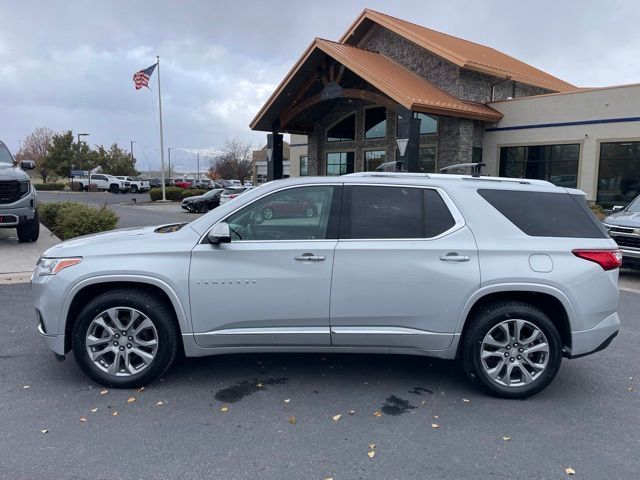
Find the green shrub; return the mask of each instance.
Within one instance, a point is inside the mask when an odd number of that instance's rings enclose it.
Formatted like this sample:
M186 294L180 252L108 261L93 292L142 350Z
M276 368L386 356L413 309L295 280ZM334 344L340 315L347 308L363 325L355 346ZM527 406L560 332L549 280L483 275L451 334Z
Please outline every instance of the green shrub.
M594 214L601 220L605 218L606 216L605 210L602 206L595 204L591 204L589 205Z
M41 191L59 191L64 190L66 184L62 183L49 183L35 184L34 182L33 186L36 190Z
M177 187L165 187L165 195L167 200L176 201L182 201L184 198L192 196L202 195L208 192L208 190L198 189L184 189ZM149 193L152 201L157 201L162 199L162 188L152 188Z
M53 202L39 205L39 220L59 238L64 240L79 236L111 230L117 227L118 216L110 209L106 205L96 208L77 202Z

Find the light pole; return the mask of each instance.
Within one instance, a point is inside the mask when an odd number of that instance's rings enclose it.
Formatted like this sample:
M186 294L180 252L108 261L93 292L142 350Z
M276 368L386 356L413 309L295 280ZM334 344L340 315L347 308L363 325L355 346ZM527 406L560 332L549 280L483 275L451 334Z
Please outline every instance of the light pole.
M169 178L171 178L172 177L171 172L171 150L175 148L173 147L169 147L168 150L168 162Z
M79 133L77 134L78 154L78 168L81 169L82 165L81 160L82 162L81 156L81 152L80 137L83 136L88 136L91 134L85 133Z
M132 163L133 163L134 159L133 152L133 144L138 142L134 140L131 140L130 143L130 155Z
M199 181L200 177L200 154L198 151L197 156L197 178Z

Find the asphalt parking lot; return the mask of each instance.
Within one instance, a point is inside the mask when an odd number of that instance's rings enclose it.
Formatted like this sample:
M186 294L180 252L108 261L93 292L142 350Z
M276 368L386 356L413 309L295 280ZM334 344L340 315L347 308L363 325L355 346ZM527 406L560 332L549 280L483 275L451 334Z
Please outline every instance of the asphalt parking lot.
M181 209L179 203L169 203L165 204L151 203L149 193L139 194L114 194L106 192L38 192L38 200L43 203L58 201L75 201L94 206L107 205L117 213L119 217L118 228L126 228L140 226L152 226L176 222L187 222L197 218L200 214L192 214Z
M608 350L580 359L564 361L556 381L542 393L525 401L499 400L478 392L467 382L457 363L418 357L370 355L236 355L180 360L159 381L143 390L104 390L87 379L76 366L71 354L64 363L57 362L36 335L28 284L0 286L3 309L0 330L0 479L109 478L335 479L556 479L569 478L564 469L571 467L577 473L570 478L615 480L636 478L640 469L640 342L640 294L621 293L622 332Z

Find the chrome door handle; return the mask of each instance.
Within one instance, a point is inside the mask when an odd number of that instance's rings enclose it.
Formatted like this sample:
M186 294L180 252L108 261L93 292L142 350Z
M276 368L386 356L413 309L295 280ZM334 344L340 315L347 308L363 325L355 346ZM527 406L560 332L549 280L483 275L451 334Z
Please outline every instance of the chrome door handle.
M297 261L316 262L317 262L325 260L325 256L319 255L315 255L312 253L305 253L303 254L295 257L296 262Z
M455 252L452 252L445 255L441 256L440 255L440 260L448 262L465 262L470 260L470 256L464 255L460 255Z

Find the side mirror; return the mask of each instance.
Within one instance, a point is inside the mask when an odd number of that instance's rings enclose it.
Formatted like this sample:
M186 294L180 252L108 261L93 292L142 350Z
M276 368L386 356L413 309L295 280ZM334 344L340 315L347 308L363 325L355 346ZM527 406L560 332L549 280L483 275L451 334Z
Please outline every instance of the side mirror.
M20 168L23 170L31 170L35 169L35 161L31 160L22 160L20 163Z
M614 213L622 211L624 208L623 206L617 205L618 206L613 206L613 208L612 210Z
M227 222L220 222L211 229L207 235L209 241L214 244L227 243L231 243L230 228Z

